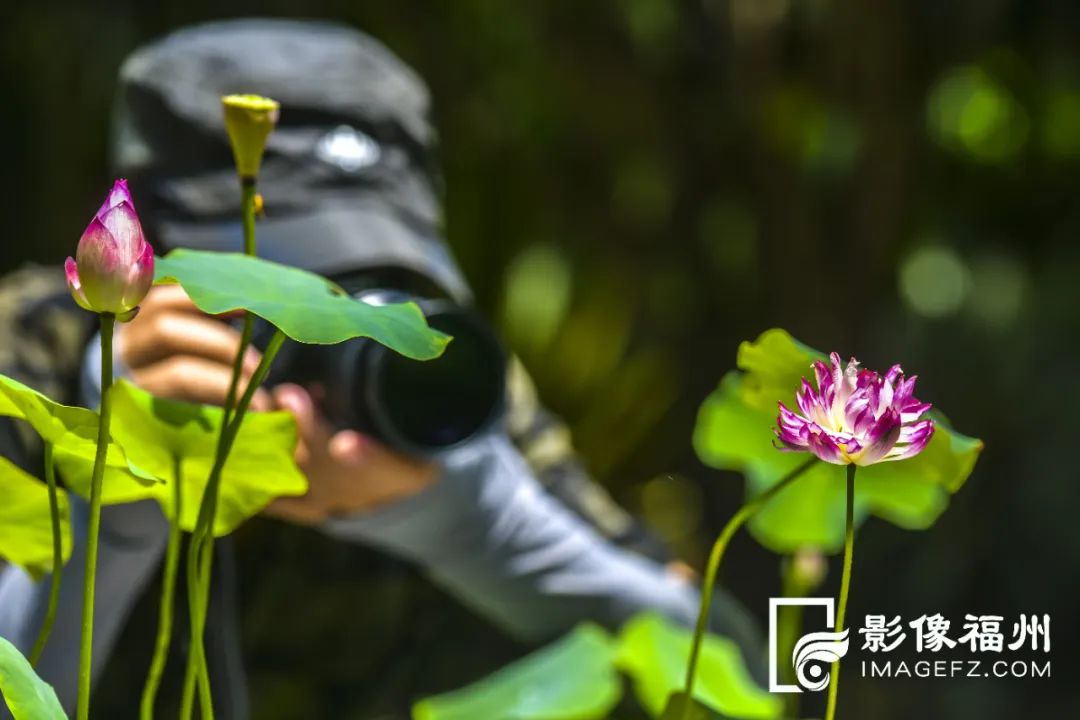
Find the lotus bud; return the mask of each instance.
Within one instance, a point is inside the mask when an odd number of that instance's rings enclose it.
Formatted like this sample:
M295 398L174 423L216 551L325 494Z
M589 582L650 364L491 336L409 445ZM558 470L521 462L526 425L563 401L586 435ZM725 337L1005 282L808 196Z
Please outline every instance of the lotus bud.
M72 295L80 306L92 312L113 314L122 322L133 318L139 305L151 287L154 277L154 255L150 244L146 241L125 180L121 179L116 182L80 239L75 258L68 257L65 263L66 279Z

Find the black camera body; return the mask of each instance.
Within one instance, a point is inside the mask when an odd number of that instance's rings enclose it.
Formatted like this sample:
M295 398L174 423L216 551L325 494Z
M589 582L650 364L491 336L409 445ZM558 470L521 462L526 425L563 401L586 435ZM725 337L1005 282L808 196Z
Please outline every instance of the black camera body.
M274 364L266 384L295 383L307 388L323 415L337 428L353 428L402 453L416 457L433 457L460 445L498 425L505 411L507 357L493 329L478 313L424 288L404 289L399 277L391 288L386 278L369 273L334 280L358 301L378 305L408 302L417 304L432 327L454 337L441 357L423 362L407 358L368 338L358 338L335 345L308 345L286 340ZM255 331L256 345L261 347L269 339L269 325Z

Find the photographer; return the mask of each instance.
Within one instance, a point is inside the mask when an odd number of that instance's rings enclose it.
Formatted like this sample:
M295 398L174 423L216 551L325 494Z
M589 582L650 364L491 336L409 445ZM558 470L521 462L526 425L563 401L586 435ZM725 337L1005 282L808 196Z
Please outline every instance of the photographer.
M123 66L115 148L118 173L129 177L138 208L160 253L177 246L238 251L241 241L236 181L221 119L220 95L253 91L282 101L282 121L269 143L259 184L267 214L259 228L260 255L326 275L351 290L387 289L471 316L469 290L439 237L441 219L426 90L417 78L382 46L357 32L332 24L239 20L183 30L135 53ZM275 500L266 514L408 562L466 607L511 637L530 644L551 640L586 619L614 629L635 613L652 608L688 625L696 617L699 593L679 566L586 475L570 451L565 429L539 406L522 369L511 362L509 373L490 384L501 392L489 412L440 452L410 452L415 447L374 422L352 425L328 409L346 394L335 377L289 371L255 396L255 410L285 409L296 417L300 440L296 459L311 483L307 496ZM217 405L223 403L240 334L227 319L203 316L177 286L163 286L149 293L137 318L116 334L118 373L158 396ZM165 546L168 525L156 503L105 508L100 548L94 670L99 677L136 602L157 571ZM220 717L244 717L248 712L233 638L230 558L218 563L209 644ZM64 571L58 620L38 669L69 708L75 697L82 549L78 543ZM0 580L0 633L25 650L32 642L44 612L49 583L35 584L18 569L7 568ZM370 672L400 695L373 703L367 712L399 712L425 686L396 680L386 657L346 669L350 688L360 687L358 675ZM719 592L713 628L738 640L751 666L761 648L736 604ZM437 615L449 601L427 592L425 601L374 602L327 621L340 628L375 610ZM76 401L98 402L96 342L81 359ZM28 316L45 321L61 312L45 291ZM402 567L365 559L365 577L400 576ZM388 655L421 652L407 641L390 639L374 646ZM74 503L74 537L83 537L83 505ZM7 456L26 447L14 438L1 449ZM240 572L272 574L273 570L249 563ZM377 615L372 621L398 628L405 623ZM436 632L436 643L470 642ZM250 373L259 359L254 348L245 365ZM6 372L30 371L14 360ZM506 421L496 418L505 399ZM34 333L20 325L20 338Z

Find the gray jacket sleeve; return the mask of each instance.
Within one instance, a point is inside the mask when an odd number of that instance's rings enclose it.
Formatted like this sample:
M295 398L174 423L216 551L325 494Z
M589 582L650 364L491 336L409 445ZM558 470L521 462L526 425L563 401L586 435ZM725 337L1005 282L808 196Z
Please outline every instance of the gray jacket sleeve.
M701 601L698 589L670 572L659 562L619 548L601 537L597 531L542 490L512 443L503 435L494 435L452 452L444 461L441 480L420 494L379 511L331 520L323 528L330 534L375 545L420 564L435 582L518 638L528 641L540 641L558 636L586 618L614 630L638 611L658 611L682 625L693 625ZM753 673L758 674L757 660L764 650L754 622L729 595L721 590L715 593L711 628L739 643Z
M376 545L420 564L435 581L513 635L526 640L541 640L558 634L587 618L613 628L637 612L650 608L685 623L693 622L698 607L697 591L655 562L616 548L542 490L507 437L497 434L456 450L444 462L441 480L420 494L379 511L333 520L324 527L332 535Z

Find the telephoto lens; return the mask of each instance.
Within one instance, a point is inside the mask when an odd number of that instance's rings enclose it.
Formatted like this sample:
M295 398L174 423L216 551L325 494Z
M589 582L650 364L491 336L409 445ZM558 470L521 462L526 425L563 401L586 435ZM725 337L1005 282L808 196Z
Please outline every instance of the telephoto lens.
M499 425L505 409L506 377L506 355L491 326L473 310L442 298L425 298L397 289L371 288L359 290L345 286L357 301L378 304L413 302L419 306L430 326L454 337L441 357L421 362L407 358L368 338L359 338L331 346L299 344L288 340L280 351L267 382L270 386L290 381L306 388L327 420L337 428L353 428L408 456L435 457ZM264 324L255 331L255 345L262 347L273 329Z

